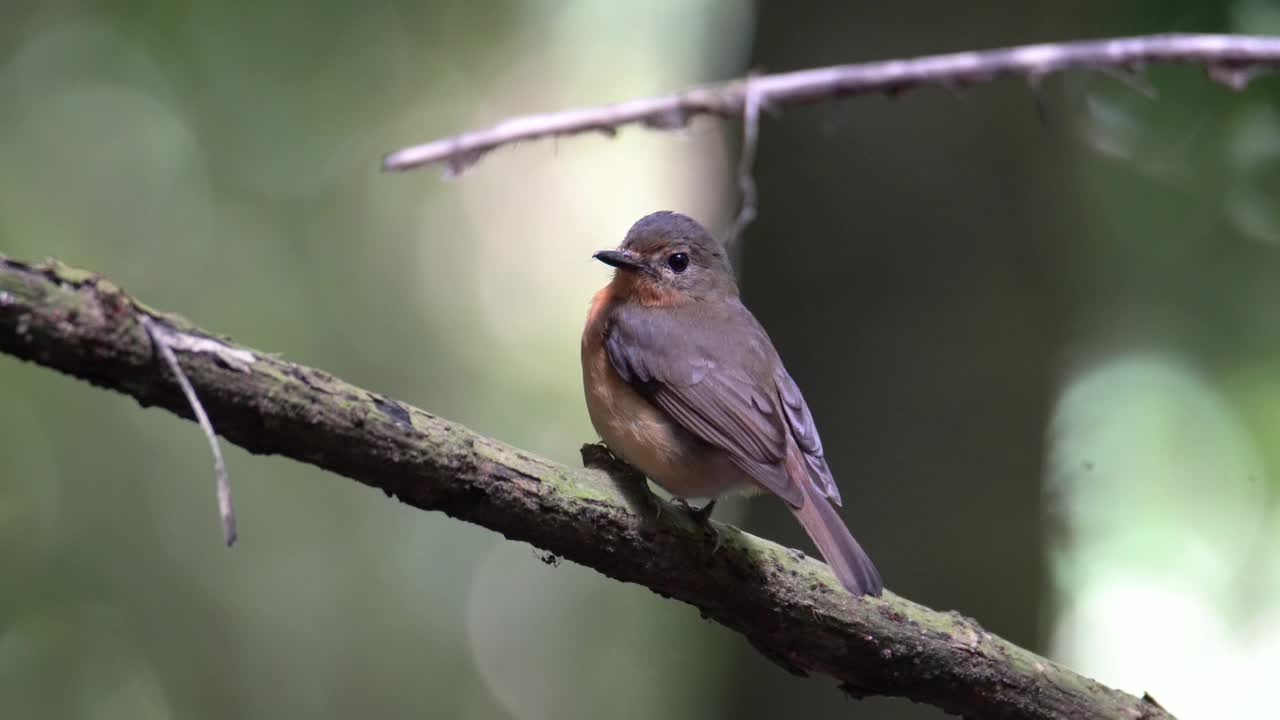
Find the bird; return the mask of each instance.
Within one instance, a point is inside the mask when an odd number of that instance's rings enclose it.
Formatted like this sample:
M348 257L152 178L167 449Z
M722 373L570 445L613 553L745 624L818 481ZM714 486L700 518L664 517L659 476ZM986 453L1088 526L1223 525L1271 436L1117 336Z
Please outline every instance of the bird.
M764 328L742 301L734 272L724 246L695 220L677 212L659 211L635 221L618 248L596 251L592 257L614 268L612 280L592 297L581 342L581 360L586 404L591 423L611 452L679 499L709 498L701 513L709 513L717 498L733 494L771 493L782 499L809 535L843 587L854 596L882 594L882 577L835 510L842 502L809 408Z

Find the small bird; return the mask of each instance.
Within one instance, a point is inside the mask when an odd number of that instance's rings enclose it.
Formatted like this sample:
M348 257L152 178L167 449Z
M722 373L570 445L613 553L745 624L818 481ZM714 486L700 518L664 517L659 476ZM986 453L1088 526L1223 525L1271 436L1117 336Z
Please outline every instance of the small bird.
M586 401L592 424L612 451L678 498L711 498L703 512L708 512L717 497L736 492L769 491L782 498L806 530L842 584L852 595L879 595L884 587L878 572L832 506L842 503L808 407L764 329L741 301L733 270L722 245L694 220L675 212L652 213L633 224L619 249L598 251L593 257L617 269L611 282L594 295L582 339L581 355Z

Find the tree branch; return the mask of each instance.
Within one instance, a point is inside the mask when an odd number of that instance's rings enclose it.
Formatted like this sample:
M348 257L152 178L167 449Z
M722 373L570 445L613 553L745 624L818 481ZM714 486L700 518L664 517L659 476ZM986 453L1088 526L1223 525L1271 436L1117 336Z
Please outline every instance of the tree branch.
M754 77L696 88L668 96L632 100L611 105L512 118L487 128L397 150L384 157L383 169L401 171L444 162L451 173L460 173L493 149L518 142L592 132L613 135L624 126L637 123L655 129L680 129L698 115L753 118L748 99L766 110L870 93L897 94L926 84L954 88L991 81L1004 75L1020 75L1034 83L1053 73L1078 68L1134 72L1151 62L1204 65L1210 78L1237 90L1244 89L1254 72L1280 65L1280 37L1200 34L1167 34L1097 40L1041 44L828 67Z
M413 505L477 524L698 608L703 615L743 634L761 652L791 672L830 674L851 696L898 695L974 718L1170 718L1158 705L1103 686L983 630L976 622L955 612L936 612L887 592L883 598L855 600L839 588L825 564L721 524L722 547L680 512L653 513L653 496L598 446L585 446L583 455L596 469L573 470L539 458L408 405L349 384L326 373L243 348L198 329L185 320L146 308L104 278L54 262L30 264L0 257L0 350L190 418L193 407L159 357L145 325L160 328L220 434L253 453L283 455L347 476Z

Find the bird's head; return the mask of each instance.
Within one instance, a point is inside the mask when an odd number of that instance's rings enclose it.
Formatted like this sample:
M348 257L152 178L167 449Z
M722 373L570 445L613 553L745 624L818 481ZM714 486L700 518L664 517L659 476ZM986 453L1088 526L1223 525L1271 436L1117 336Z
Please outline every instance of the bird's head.
M661 211L643 217L632 226L618 249L597 251L593 257L615 268L615 284L647 304L676 304L692 300L703 300L738 295L738 290L732 267L723 246L701 225L687 216L669 211Z

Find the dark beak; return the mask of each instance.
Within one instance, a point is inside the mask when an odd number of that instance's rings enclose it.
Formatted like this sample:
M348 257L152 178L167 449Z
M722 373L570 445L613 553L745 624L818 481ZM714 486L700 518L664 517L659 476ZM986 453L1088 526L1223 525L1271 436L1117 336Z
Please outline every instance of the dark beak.
M625 250L602 250L594 253L593 258L613 267L623 269L629 269L641 271L645 271L649 269L635 254Z

